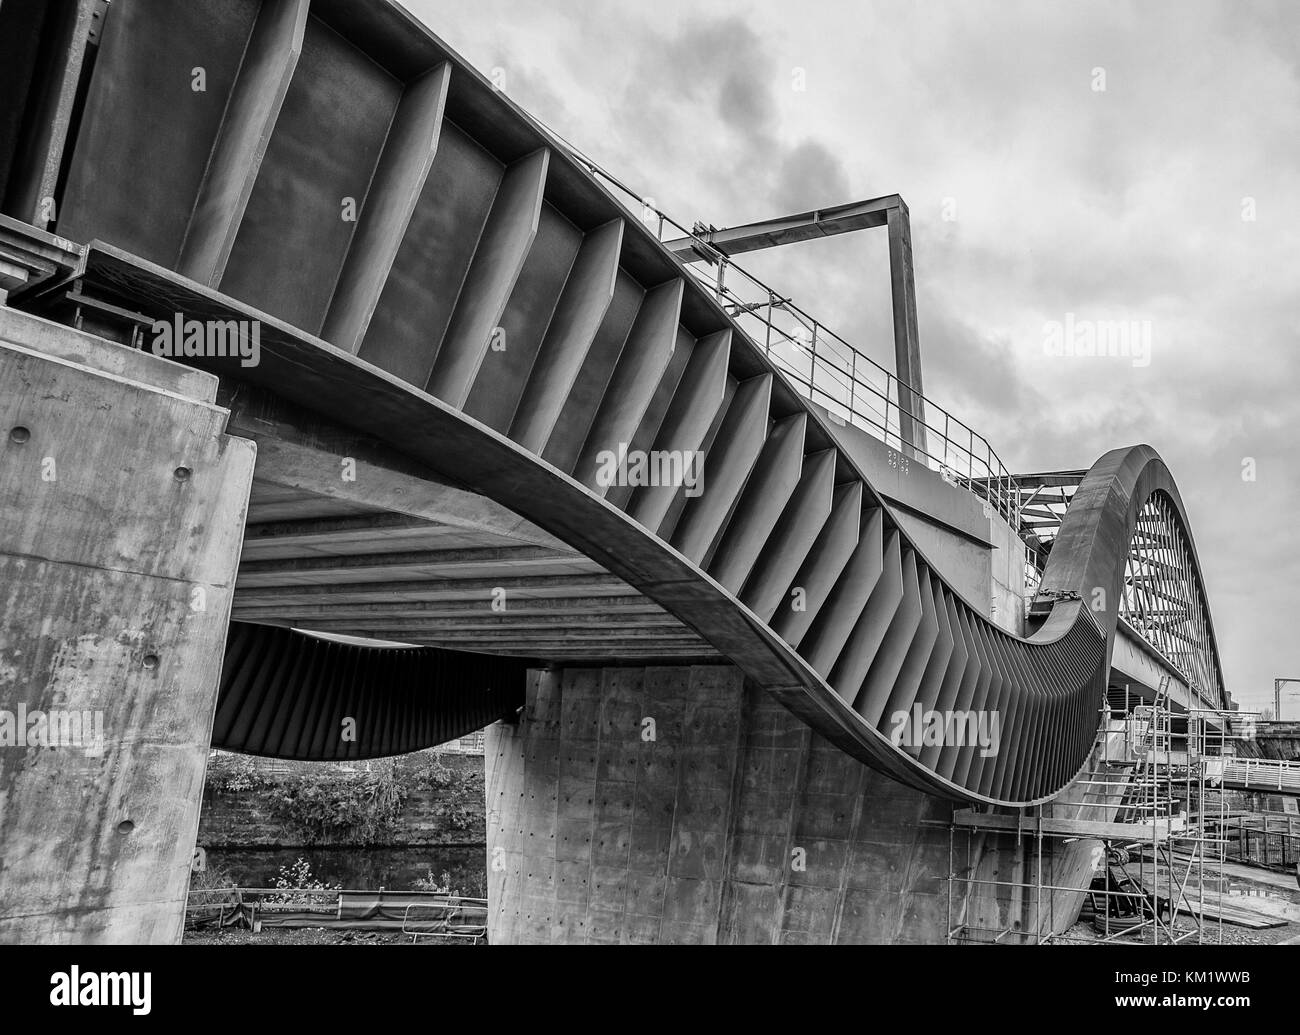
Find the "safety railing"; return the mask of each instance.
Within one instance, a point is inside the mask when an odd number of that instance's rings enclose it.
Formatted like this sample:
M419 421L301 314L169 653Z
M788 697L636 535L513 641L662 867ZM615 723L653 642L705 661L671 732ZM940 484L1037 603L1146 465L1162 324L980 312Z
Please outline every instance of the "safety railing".
M915 461L940 474L944 480L967 489L1018 530L1018 497L1013 478L985 438L938 404L901 383L897 376L713 247L702 236L703 228L687 228L659 209L652 200L632 190L539 121L533 120L552 140L606 184L664 242L667 230L694 239L711 262L703 269L689 261L684 267L694 280L710 292L754 341L761 344L773 364L802 395L825 408L833 419L869 433L897 452L903 463Z
M1232 758L1223 762L1223 781L1226 785L1254 790L1288 791L1294 794L1300 794L1300 762L1271 759Z
M975 494L1015 527L1018 497L1010 474L985 438L930 399L901 384L897 377L790 301L777 295L771 288L723 255L716 257L717 277L691 263L686 268L693 278L711 292L803 396L825 408L836 421L865 430L897 452L907 462L915 460ZM759 302L745 300L753 291L762 294Z
M185 921L187 928L244 926L256 932L266 927L308 927L326 924L332 927L393 928L413 938L432 937L481 941L486 937L489 900L446 892L376 890L369 891L328 888L266 888L233 886L217 888L191 888L187 895Z
M447 896L444 901L435 903L408 903L403 914L402 933L410 936L413 944L421 937L449 939L469 939L474 943L486 938L488 919L488 899Z

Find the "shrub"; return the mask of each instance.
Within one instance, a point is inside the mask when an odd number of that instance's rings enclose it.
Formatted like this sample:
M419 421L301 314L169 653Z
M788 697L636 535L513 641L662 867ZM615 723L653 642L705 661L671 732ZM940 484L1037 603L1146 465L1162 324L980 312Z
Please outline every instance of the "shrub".
M254 759L246 755L233 755L229 756L219 756L210 761L207 772L207 784L216 794L232 794L245 792L264 786L266 782L258 771Z
M201 870L196 870L191 872L189 887L191 891L216 891L232 889L239 886L231 873L223 867L217 866L209 866Z
M413 883L414 890L459 897L463 893L458 889L453 890L451 886L452 879L449 872L444 871L439 880L430 868L424 877L417 878Z
M401 820L404 807L411 794L426 791L432 795L432 811L444 828L451 831L471 831L481 820L483 801L482 779L476 774L447 766L435 757L426 756L419 765L402 765L398 759L379 763L372 772L354 774L331 769L294 776L263 776L253 757L223 755L212 759L207 773L210 792L223 795L250 794L301 844L350 844L362 846L385 843Z
M395 774L395 767L388 765L377 771L350 778L326 778L302 776L284 783L273 784L266 791L268 803L279 818L297 829L307 844L326 842L367 845L379 843L397 822L410 791Z
M295 863L281 867L274 886L281 893L265 897L265 902L273 904L306 905L321 905L324 900L323 896L307 894L305 892L340 891L343 885L328 885L314 876L310 865L303 857L298 857Z

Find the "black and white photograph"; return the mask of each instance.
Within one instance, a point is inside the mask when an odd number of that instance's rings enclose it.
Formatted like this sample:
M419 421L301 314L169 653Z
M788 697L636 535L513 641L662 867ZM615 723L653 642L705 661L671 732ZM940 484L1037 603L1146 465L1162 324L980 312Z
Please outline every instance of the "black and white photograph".
M706 979L682 957L592 951L584 984L550 951L510 964L469 949L655 946L858 947L836 962L779 951L740 988L779 981L787 998L838 965L841 981L920 990L922 972L1010 997L1035 1016L1149 1017L1257 1009L1297 1017L1278 945L1300 945L1300 456L1300 7L1282 0L659 0L0 0L0 978L39 1016L178 1021L241 981L262 1019L328 1017L336 981L397 982L497 1010L493 971L568 997L630 978L683 995Z

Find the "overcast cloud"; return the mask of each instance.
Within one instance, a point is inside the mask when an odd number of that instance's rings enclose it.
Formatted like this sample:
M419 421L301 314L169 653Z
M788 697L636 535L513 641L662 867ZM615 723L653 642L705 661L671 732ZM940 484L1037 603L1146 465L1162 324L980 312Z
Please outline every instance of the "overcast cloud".
M474 4L407 0L408 8L482 71L504 70L506 91L534 115L687 226L697 219L721 226L899 192L911 207L925 391L985 435L1010 468L1020 471L1086 468L1108 448L1147 441L1165 457L1181 486L1204 567L1230 691L1249 708L1271 703L1274 675L1300 675L1300 637L1293 625L1300 566L1297 538L1300 340L1300 9L1288 3L1098 3L814 0L746 3L663 0L650 5L586 0L475 0ZM884 235L865 233L755 256L747 265L883 363L892 363ZM1043 352L1044 323L1077 318L1152 321L1152 362L1143 368L1124 358L1055 358ZM1243 459L1255 459L1257 481L1242 480Z

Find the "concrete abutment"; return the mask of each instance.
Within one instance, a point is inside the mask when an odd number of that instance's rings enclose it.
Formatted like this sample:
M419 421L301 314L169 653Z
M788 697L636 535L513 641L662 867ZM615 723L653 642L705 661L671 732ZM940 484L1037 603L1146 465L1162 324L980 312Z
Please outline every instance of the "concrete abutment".
M216 378L0 307L0 943L84 943L179 942L212 722L255 457L253 443L225 435L226 411L214 406Z

